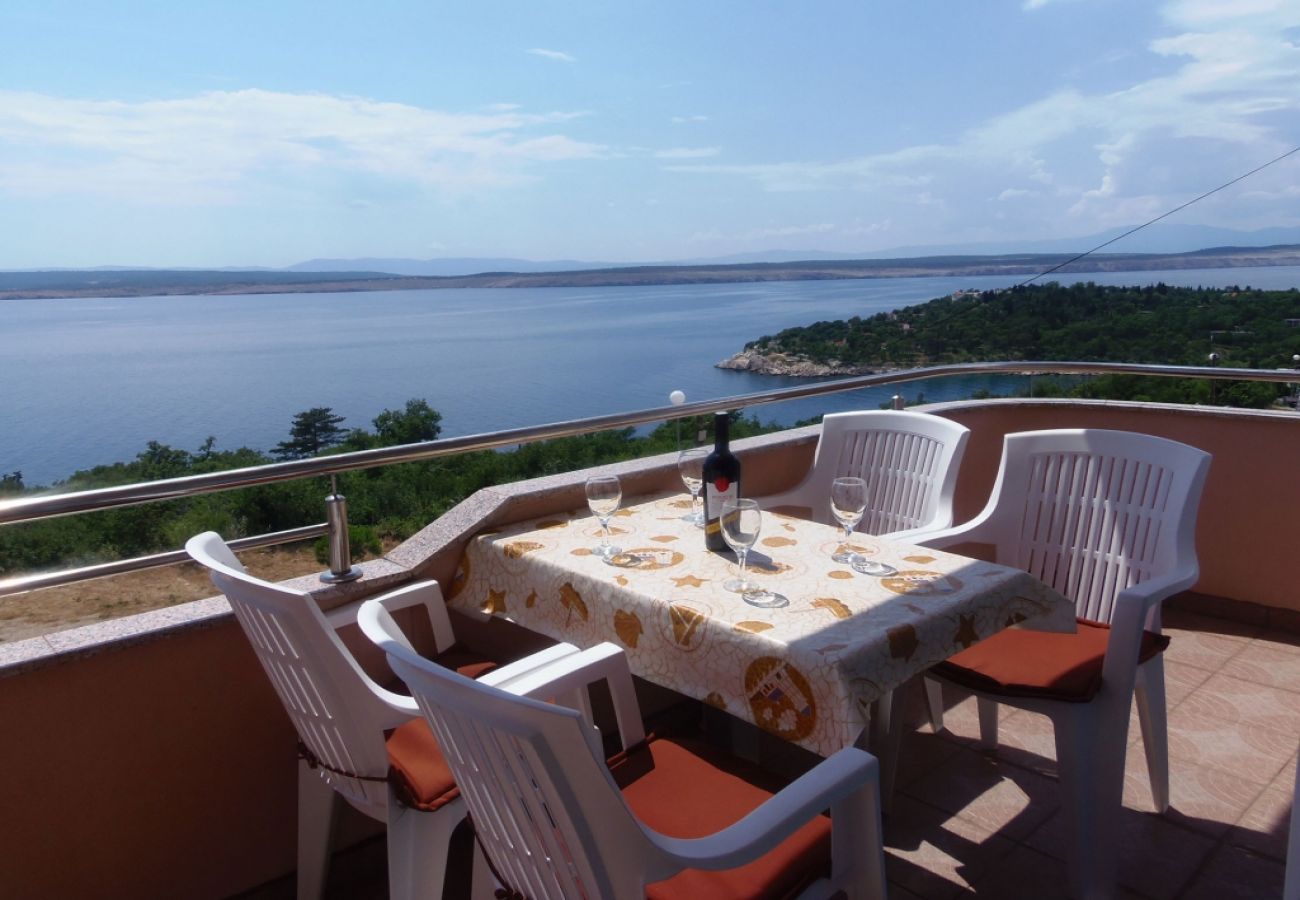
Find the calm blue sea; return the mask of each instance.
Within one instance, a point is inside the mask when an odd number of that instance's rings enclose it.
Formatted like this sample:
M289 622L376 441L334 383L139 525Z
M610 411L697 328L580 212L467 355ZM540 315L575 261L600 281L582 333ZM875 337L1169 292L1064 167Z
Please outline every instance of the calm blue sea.
M669 392L681 388L691 401L734 396L799 381L718 370L713 365L742 348L746 342L790 326L896 309L964 289L999 288L1020 278L978 277L599 288L480 289L346 293L0 301L0 473L21 471L27 484L51 484L79 469L135 457L150 439L193 451L211 434L220 448L268 448L285 439L295 412L329 405L352 426L370 427L375 414L422 397L443 414L444 435L452 436L667 405ZM1246 285L1280 289L1300 286L1300 267L1272 267L1066 276L1110 284ZM828 411L877 407L897 391L887 388L758 408L759 418L787 423ZM1019 381L993 375L905 385L899 391L909 398L960 399L981 388L1009 394Z

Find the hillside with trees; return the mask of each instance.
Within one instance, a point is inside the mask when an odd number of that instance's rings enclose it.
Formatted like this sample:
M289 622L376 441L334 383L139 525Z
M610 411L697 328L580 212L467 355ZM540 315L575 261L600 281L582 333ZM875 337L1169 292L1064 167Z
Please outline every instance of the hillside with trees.
M1219 366L1274 369L1294 367L1293 356L1300 353L1300 291L1184 288L1167 286L1115 287L1086 283L1067 286L1051 283L995 291L959 293L895 311L786 329L746 344L746 353L866 371L979 361L1097 361L1206 366L1212 352ZM1204 402L1211 393L1206 384L1183 380L1108 377L1090 380L1070 391L1076 395L1155 399L1171 402ZM1251 383L1218 386L1219 403L1256 407L1271 405L1284 390L1282 385Z

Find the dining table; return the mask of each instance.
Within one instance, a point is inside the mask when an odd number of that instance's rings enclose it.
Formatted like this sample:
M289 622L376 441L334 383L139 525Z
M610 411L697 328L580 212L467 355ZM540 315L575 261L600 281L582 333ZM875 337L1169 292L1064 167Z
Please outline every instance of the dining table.
M765 510L760 536L748 556L748 575L768 594L778 594L784 606L756 607L723 586L738 569L734 555L707 551L703 530L690 519L692 500L682 492L634 498L610 518L610 539L621 551L607 559L596 552L603 534L599 522L586 508L546 515L478 534L469 540L447 593L450 607L473 616L503 618L537 633L585 647L609 640L624 649L633 674L700 701L825 757L861 740L871 722L871 707L930 666L1009 626L1073 632L1076 612L1071 601L1022 570L855 532L849 547L866 558L887 564L895 572L880 578L831 559L844 542L843 533L827 525Z

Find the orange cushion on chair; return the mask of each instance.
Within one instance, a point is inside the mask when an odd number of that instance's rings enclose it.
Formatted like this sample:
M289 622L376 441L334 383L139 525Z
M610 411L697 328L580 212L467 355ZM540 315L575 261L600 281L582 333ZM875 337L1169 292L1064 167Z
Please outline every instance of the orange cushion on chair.
M676 839L704 837L735 823L770 797L772 793L751 783L759 779L751 764L709 750L701 745L665 739L655 739L610 761L611 770L630 808L647 827ZM647 897L657 900L672 898L783 898L793 896L815 879L830 872L830 820L821 815L807 823L769 853L747 865L725 871L686 870L669 879L647 886Z
M934 672L959 685L985 693L1073 702L1089 702L1102 685L1102 666L1110 633L1109 624L1078 619L1076 633L1061 633L1006 629L958 653L934 667ZM1138 662L1145 662L1164 650L1169 644L1169 637L1144 631Z
M389 776L403 805L426 811L439 809L460 796L451 772L426 721L421 717L403 724L388 735L386 743L390 767ZM470 678L478 678L497 667L497 663L469 650L454 645L435 657L435 661Z

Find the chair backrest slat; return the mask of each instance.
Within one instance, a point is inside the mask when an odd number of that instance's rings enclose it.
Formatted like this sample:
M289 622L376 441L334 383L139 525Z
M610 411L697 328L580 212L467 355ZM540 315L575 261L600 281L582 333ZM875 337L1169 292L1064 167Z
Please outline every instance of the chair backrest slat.
M1008 435L992 503L998 505L991 520L998 538L998 560L1029 572L1074 601L1080 617L1109 622L1118 592L1170 570L1179 558L1194 557L1193 536L1195 512L1210 456L1187 445L1145 435L1095 430L1059 430Z

